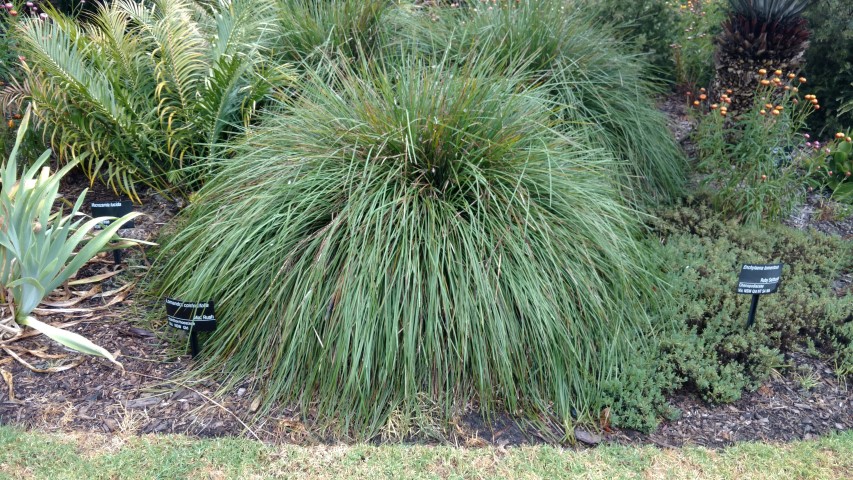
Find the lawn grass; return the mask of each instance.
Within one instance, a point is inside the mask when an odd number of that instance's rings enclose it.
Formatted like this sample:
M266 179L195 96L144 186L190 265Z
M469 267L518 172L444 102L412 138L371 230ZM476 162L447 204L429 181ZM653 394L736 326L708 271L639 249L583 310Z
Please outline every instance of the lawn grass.
M206 479L237 478L352 479L408 478L423 479L442 478L549 479L575 478L590 479L644 478L651 479L844 479L853 476L853 432L846 432L813 441L774 445L757 443L740 444L721 451L697 447L667 450L650 447L605 446L595 449L576 451L547 446L500 449L496 448L464 449L445 446L417 446L395 445L384 446L352 445L300 447L291 445L273 446L245 439L220 439L198 440L180 436L106 436L94 434L57 435L25 432L11 427L0 427L0 478L71 479L106 478L137 479L162 478L174 479L189 478Z

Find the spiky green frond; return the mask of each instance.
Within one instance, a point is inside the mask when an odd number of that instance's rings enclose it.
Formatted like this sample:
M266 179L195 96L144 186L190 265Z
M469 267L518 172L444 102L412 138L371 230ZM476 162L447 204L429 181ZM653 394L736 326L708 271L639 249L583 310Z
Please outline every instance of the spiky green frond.
M741 15L749 19L755 19L765 22L776 22L785 23L798 18L806 8L816 3L816 0L728 0L732 14Z
M192 0L158 0L151 2L120 0L100 6L84 26L55 12L49 21L28 20L21 25L22 52L27 58L27 77L32 101L48 135L62 157L77 157L85 150L92 154L84 165L91 177L102 175L113 188L135 196L134 183L144 183L164 191L179 192L197 187L200 171L182 170L197 158L205 156L209 146L224 138L253 113L257 102L270 91L288 83L287 67L271 64L265 49L277 38L278 27L274 22L274 5L264 1L260 6L248 0L218 1L200 5ZM262 73L285 72L274 77L275 86Z

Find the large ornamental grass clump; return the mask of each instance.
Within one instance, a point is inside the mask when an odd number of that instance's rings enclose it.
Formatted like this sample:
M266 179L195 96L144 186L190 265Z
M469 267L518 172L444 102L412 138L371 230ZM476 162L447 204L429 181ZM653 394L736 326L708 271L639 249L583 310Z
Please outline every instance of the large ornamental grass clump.
M274 401L297 402L323 419L335 418L334 430L362 435L378 431L390 418L411 420L430 410L445 419L472 400L487 414L502 411L567 427L574 421L596 415L601 382L613 379L642 341L650 320L643 307L652 289L645 251L637 240L636 212L623 205L614 178L620 168L608 151L590 144L585 125L555 128L553 122L561 107L550 101L548 81L533 87L525 76L495 76L488 60L457 68L444 61L420 61L404 56L391 62L364 62L358 66L322 65L326 78L309 77L297 87L298 97L267 114L260 125L228 150L217 174L200 192L163 248L153 287L162 294L189 299L215 299L221 325L209 341L201 359L201 372L227 372L235 383L255 378L269 407Z
M592 128L594 142L608 149L623 162L618 171L624 196L637 200L673 198L682 190L686 161L667 126L665 117L655 106L653 98L659 91L659 83L650 72L650 66L643 56L629 53L629 47L616 39L616 31L595 20L593 13L568 0L493 1L488 5L473 2L469 8L438 8L425 14L397 15L393 18L403 36L416 39L422 50L432 48L441 52L448 51L453 61L462 64L488 57L494 60L496 71L508 73L523 71L528 74L532 82L549 82L551 99L565 106L561 113L566 128L573 131L580 123Z

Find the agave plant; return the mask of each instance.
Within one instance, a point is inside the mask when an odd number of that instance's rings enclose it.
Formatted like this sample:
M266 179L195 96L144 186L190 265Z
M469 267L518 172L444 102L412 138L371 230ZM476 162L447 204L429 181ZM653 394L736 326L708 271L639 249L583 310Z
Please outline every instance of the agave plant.
M723 29L717 40L718 44L715 60L716 72L713 89L717 92L732 89L730 111L736 113L752 105L753 92L756 85L756 73L762 68L787 71L799 70L810 36L806 21L800 14L816 0L729 0L730 12L723 24Z
M277 34L272 1L226 0L199 2L191 0L157 0L150 2L121 0L102 5L84 24L52 11L49 20L30 19L23 22L17 33L24 61L28 93L17 97L18 101L30 100L60 158L73 160L86 151L89 157L80 163L91 177L102 175L111 186L135 197L135 183L141 182L167 192L193 189L204 171L185 169L197 158L207 155L208 146L224 139L235 126L249 121L257 105L278 84L286 83L287 68L267 61L265 49Z
M68 347L85 353L102 356L117 363L113 355L80 335L57 328L39 321L32 313L45 296L61 285L78 271L81 266L106 247L109 241L116 240L116 232L127 222L140 214L132 213L114 221L95 234L91 234L93 229L108 218L103 217L86 220L79 212L85 196L85 190L66 216L61 208L56 212L52 211L58 192L60 179L76 164L72 162L52 175L44 164L50 159L50 151L46 152L18 178L17 153L27 127L29 116L27 112L18 131L16 143L9 158L2 167L2 183L0 187L0 313L0 338L7 339L20 334L23 326L34 328L54 340ZM136 243L125 241L120 245L128 246Z

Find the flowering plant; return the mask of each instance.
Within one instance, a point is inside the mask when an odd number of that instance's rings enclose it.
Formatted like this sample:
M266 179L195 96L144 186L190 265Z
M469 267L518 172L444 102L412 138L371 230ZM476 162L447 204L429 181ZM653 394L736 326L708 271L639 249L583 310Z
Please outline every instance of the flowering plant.
M691 104L700 117L694 137L697 145L700 169L707 173L703 185L708 188L716 208L725 213L738 216L744 223L781 220L798 201L804 192L801 170L808 167L804 161L807 157L795 148L801 141L800 133L809 115L820 107L817 97L808 94L801 96L800 89L808 80L793 73L761 69L757 73L759 79L752 108L739 114L730 114L731 91L721 92L715 103L703 88L698 96L690 95Z
M806 135L806 146L814 155L808 159L809 169L812 173L810 184L812 188L825 189L829 190L833 199L853 204L853 179L851 172L853 168L853 139L850 132L837 132L830 142L823 144L819 141L812 142Z

